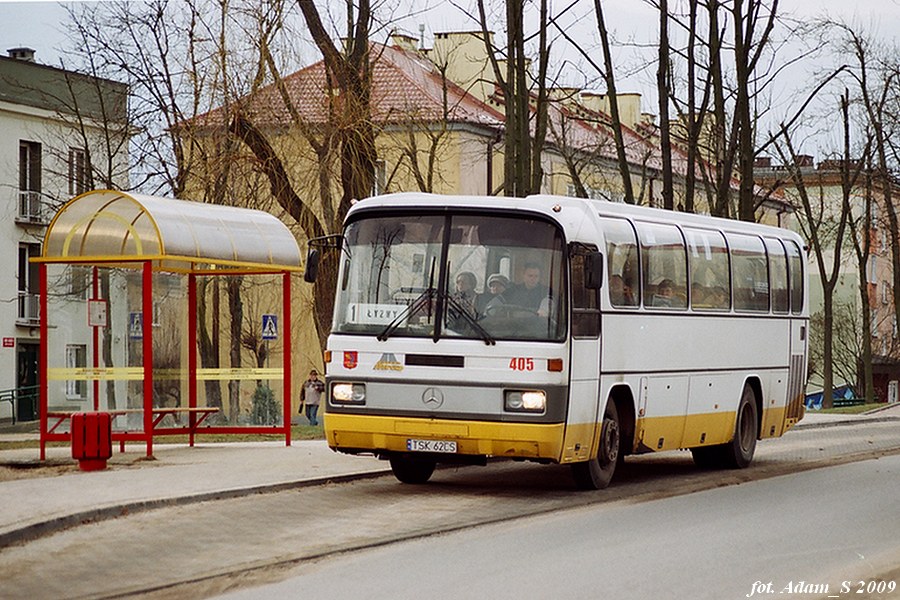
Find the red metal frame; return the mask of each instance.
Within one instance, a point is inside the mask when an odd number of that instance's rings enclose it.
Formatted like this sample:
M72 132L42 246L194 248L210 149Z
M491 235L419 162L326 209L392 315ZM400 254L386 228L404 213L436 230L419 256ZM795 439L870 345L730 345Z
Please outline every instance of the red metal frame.
M93 358L93 366L95 369L99 368L99 327L93 325L92 330L92 338L93 346L92 350ZM99 288L98 267L94 266L92 270L92 300L99 300ZM100 384L99 379L95 379L92 386L93 390L93 411L99 411L99 396Z
M153 273L152 260L142 262L142 298L143 404L141 409L121 409L108 411L113 417L139 411L143 414L143 431L113 431L112 440L120 443L120 450L124 451L125 441L145 441L147 457L152 456L154 436L189 434L189 444L193 447L196 434L201 433L284 435L286 447L291 445L292 384L291 353L292 344L291 275L289 271L255 270L252 274L282 275L283 347L283 425L270 427L224 426L200 426L218 408L198 407L197 373L198 363L196 306L197 302L196 276L230 276L226 270L188 273L188 342L192 351L188 353L188 406L176 408L153 408ZM49 361L48 285L47 264L42 262L38 266L40 293L40 335L41 341L39 353L40 413L40 459L45 461L47 441L72 441L71 432L56 432L57 428L74 414L66 412L49 412L49 383L47 376ZM158 427L164 416L186 413L188 417L187 427ZM93 334L93 366L99 369L99 331L95 326ZM97 299L99 295L97 266L93 270L93 298ZM99 411L99 380L94 380L94 409Z

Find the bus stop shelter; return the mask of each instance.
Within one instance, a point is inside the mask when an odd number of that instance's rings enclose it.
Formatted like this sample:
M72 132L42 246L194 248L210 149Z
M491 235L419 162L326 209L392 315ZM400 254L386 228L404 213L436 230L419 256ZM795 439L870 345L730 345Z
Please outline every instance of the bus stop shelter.
M74 413L88 411L109 412L127 426L113 428L112 441L145 441L147 456L152 456L154 435L189 434L191 445L203 422L202 433L259 433L284 435L286 446L291 444L291 274L300 271L300 250L292 233L277 217L261 211L99 189L77 197L61 207L47 228L41 257L35 258L40 296L40 453L43 461L47 442L71 440L66 424ZM250 278L260 276L267 280L261 287L271 306L261 325L263 338L280 345L282 366L202 368L198 365L198 326L209 327L209 318L198 324L207 310L198 304L198 282L208 278ZM202 403L197 381L218 379L222 381L281 381L282 411L269 425L239 425L233 413L224 426L208 418L224 407ZM153 339L170 339L164 366L153 354L162 352ZM165 398L153 385L167 380ZM281 322L277 339L272 337L279 317Z

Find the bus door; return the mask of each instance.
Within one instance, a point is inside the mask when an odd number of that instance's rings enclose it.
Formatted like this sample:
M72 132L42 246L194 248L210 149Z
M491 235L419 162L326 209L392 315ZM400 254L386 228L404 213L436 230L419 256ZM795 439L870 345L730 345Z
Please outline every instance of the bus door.
M597 435L600 406L599 400L600 340L599 282L592 282L589 272L591 268L591 253L596 252L596 248L579 244L573 246L570 252L571 320L569 375L570 379L569 400L564 455L561 462L584 461L597 454L593 442Z
M795 424L802 416L806 375L806 352L808 332L808 322L804 319L791 319L791 346L786 405L784 431Z

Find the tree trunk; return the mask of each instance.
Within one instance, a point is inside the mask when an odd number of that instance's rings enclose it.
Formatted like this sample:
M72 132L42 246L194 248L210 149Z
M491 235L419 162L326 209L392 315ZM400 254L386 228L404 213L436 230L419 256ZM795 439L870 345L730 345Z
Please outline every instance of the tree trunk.
M663 200L663 209L674 210L674 194L668 101L671 93L670 86L670 79L668 23L669 18L667 0L660 0L659 8L660 16L660 36L658 52L657 91L659 100L660 128L660 142L662 158ZM689 173L688 179L692 179Z
M240 292L242 277L238 276L232 276L227 279L226 287L227 291L229 312L231 316L230 325L230 367L239 369L242 365L241 341L243 317L243 305ZM232 424L237 424L240 413L240 380L232 380L228 382L229 398L229 419Z

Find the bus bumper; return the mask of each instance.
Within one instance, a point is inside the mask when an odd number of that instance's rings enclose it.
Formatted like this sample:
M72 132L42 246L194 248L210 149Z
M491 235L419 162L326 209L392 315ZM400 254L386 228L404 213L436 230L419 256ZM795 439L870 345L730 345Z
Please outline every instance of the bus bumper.
M565 424L538 424L405 418L325 413L325 431L328 444L335 451L357 454L364 453L384 454L408 452L407 439L456 441L458 455L530 459L559 463L562 453Z

